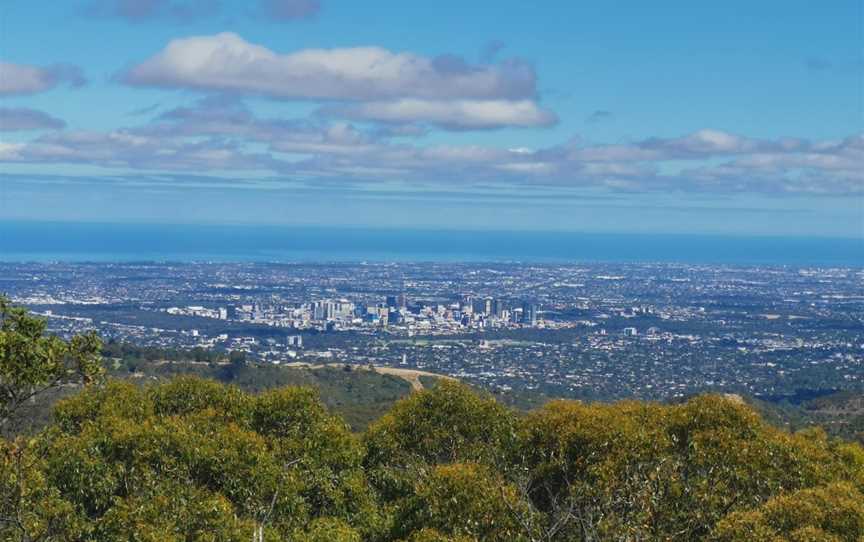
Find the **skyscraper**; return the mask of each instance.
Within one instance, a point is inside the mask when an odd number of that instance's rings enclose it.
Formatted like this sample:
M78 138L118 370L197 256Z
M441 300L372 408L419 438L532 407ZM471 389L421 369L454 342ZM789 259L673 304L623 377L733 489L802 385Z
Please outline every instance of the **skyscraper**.
M536 326L537 322L537 307L535 304L526 302L527 303L523 303L522 312L522 322L527 325Z

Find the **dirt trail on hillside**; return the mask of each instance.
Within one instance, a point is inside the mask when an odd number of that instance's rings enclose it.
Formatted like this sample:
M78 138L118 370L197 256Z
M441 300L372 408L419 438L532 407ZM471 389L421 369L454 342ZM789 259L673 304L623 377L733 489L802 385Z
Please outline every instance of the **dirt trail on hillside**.
M420 370L406 369L378 366L373 367L376 373L387 374L399 377L407 381L412 387L413 391L422 391L424 387L419 377L426 376L437 378L452 380L457 380L450 376L438 374Z
M370 370L381 374L385 374L398 377L404 380L410 384L413 391L422 391L424 387L419 377L425 376L450 380L458 380L453 377L421 370L411 369L396 368L384 366L375 366L371 367L359 366L352 366L352 370ZM312 364L305 362L289 362L281 365L288 367L302 367L311 369L338 368L342 364Z

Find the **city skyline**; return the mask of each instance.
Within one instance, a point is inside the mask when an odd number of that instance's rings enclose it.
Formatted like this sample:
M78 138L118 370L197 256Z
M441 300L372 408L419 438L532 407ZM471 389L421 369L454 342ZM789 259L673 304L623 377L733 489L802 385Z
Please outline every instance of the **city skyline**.
M824 6L803 2L643 5L636 2L586 5L552 1L541 8L514 2L422 5L387 1L364 6L337 0L263 0L259 2L150 0L85 0L58 3L48 10L18 1L0 7L0 220L197 224L263 224L464 230L677 233L864 238L864 155L860 2L843 1Z
M345 263L0 263L9 297L45 319L51 331L65 337L93 330L121 352L149 352L150 359L161 359L173 350L200 362L239 353L262 365L364 367L433 371L494 390L526 389L580 397L667 399L706 390L788 397L814 388L860 390L862 385L861 292L862 268L698 265L691 264ZM132 373L145 366L121 354L115 369Z

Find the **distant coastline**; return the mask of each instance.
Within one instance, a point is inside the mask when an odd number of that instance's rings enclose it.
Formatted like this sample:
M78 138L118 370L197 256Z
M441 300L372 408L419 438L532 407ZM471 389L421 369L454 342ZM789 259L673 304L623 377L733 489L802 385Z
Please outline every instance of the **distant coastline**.
M673 262L699 264L817 266L864 266L864 240L848 238L745 237L706 235L638 234L429 230L294 226L108 224L59 222L0 221L0 261L127 262L131 261L346 262L368 261L491 262L515 261L531 263L598 262Z

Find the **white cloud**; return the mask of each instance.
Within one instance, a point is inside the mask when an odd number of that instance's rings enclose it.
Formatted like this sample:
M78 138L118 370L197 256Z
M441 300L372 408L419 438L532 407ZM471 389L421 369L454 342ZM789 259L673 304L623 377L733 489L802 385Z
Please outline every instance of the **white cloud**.
M536 93L534 70L524 62L510 61L490 66L471 66L457 57L446 56L431 58L409 53L395 53L379 47L364 47L325 49L306 49L283 55L248 42L236 34L227 32L209 36L202 36L173 40L159 53L121 75L121 80L130 85L193 89L259 95L280 99L342 100L382 100L399 98L448 99L529 99Z
M362 103L353 105L328 107L321 110L321 114L338 116L358 120L392 123L426 123L449 129L490 129L506 127L527 127L548 126L557 123L557 117L553 112L540 108L533 100L460 100L440 101L420 99L399 99L401 100Z
M8 143L0 141L0 161L5 162L14 162L20 160L20 151L29 145L28 144L18 143Z

